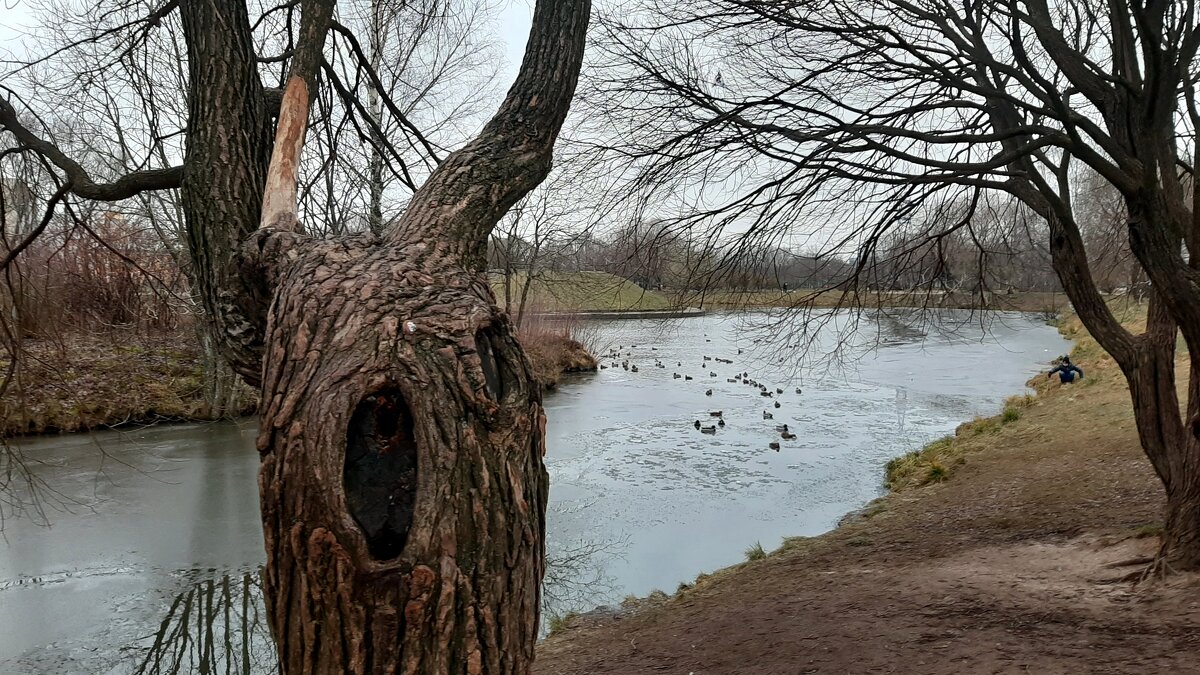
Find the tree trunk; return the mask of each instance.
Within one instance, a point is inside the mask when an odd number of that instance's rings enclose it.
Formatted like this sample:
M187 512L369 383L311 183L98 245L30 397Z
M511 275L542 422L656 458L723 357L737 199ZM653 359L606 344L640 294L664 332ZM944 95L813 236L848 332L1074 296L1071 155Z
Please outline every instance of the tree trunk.
M1176 373L1176 343L1178 333L1174 319L1157 291L1152 289L1147 315L1147 330L1138 340L1136 361L1121 367L1129 384L1137 428L1142 447L1165 488L1167 497L1163 533L1158 554L1151 572L1164 572L1168 569L1185 570L1200 569L1200 436L1200 424L1195 409L1199 404L1194 392L1200 384L1194 366L1189 373L1189 419L1194 420L1186 426L1180 412Z
M375 137L368 150L368 230L377 235L382 235L384 227L382 211L382 203L384 187L384 157L380 148L382 140L373 127L370 134ZM370 6L371 18L369 26L371 32L368 46L369 50L370 67L378 74L381 70L386 30L382 0L371 0ZM382 107L381 94L373 87L368 87L368 111L377 128L382 129Z
M295 235L284 234L278 249L298 257L282 274L269 323L259 448L262 454L260 481L268 564L265 585L269 616L284 673L527 673L532 663L544 561L542 539L548 480L543 461L544 416L529 366L480 273L445 267L422 246L380 247L367 240L294 244Z

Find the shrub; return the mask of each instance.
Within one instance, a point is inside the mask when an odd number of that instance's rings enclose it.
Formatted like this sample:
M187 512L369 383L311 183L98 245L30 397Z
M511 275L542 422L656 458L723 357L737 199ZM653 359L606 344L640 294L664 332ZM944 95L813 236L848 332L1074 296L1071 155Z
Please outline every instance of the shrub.
M745 550L745 556L748 561L754 561L764 559L767 555L760 542L756 542L754 545Z
M921 484L939 483L944 481L948 478L949 472L943 465L935 461L930 463Z
M571 619L575 618L578 615L572 611L566 614L551 614L547 616L547 635L552 636L564 630Z

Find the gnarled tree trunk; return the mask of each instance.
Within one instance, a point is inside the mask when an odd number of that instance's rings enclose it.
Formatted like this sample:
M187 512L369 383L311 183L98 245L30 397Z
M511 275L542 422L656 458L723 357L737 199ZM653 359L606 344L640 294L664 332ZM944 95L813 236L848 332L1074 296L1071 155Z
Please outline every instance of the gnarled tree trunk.
M537 385L504 317L479 275L460 267L445 267L420 244L386 247L364 240L286 247L299 255L280 278L270 322L263 387L260 486L269 563L266 576L268 612L285 673L527 673L536 638L543 560L542 540L548 481L542 461L544 422Z
M528 673L538 629L548 479L542 460L545 424L538 387L506 317L496 306L485 275L487 240L503 213L549 173L554 141L566 115L580 68L589 9L588 0L539 0L520 75L497 113L475 140L445 158L383 239L372 234L332 241L311 241L298 232L296 178L310 91L333 0L304 0L299 46L284 96L263 201L261 228L244 246L244 255L274 294L266 326L259 439L262 512L268 560L265 584L268 614L284 674L367 673Z

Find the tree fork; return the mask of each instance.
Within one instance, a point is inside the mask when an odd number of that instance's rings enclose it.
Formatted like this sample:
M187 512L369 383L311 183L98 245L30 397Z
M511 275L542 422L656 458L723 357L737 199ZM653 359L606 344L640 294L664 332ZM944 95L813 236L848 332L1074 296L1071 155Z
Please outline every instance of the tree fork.
M549 170L553 145L575 91L590 8L588 0L539 0L520 74L504 102L478 138L452 154L435 170L383 241L372 234L317 242L301 234L296 201L296 176L317 64L333 0L306 0L302 4L301 35L281 107L258 231L243 245L243 254L273 293L266 325L258 448L262 457L259 478L267 562L264 586L268 616L284 675L331 673L528 673L533 662L540 607L548 478L543 462L545 422L539 390L506 315L496 308L481 257L493 227L512 204L540 182Z

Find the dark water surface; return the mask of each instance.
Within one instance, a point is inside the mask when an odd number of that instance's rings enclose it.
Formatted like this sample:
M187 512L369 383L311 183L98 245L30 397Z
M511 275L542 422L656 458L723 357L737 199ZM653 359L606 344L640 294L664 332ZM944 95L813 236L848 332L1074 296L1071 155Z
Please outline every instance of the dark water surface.
M659 588L669 592L698 574L737 562L756 541L770 551L786 536L819 534L880 493L885 461L944 434L974 415L991 414L1045 362L1069 348L1054 330L1031 318L1011 314L989 324L987 332L959 315L946 315L938 331L906 319L866 319L836 359L826 356L852 327L850 316L833 315L800 368L794 334L756 329L763 315L697 317L673 322L617 321L595 326L595 342L604 350L621 346L617 367L570 379L546 399L549 422L548 465L552 479L548 550L552 565L547 591L553 612L584 608ZM0 673L269 672L272 654L261 615L257 569L263 560L255 478L254 425L248 422L170 426L23 441L20 446L40 481L44 517L31 510L5 519L0 548ZM710 410L722 410L727 424L714 435L701 434L691 426L697 418L708 424ZM748 385L726 381L741 372L783 393L767 398ZM798 436L776 451L767 448L783 422ZM619 366L624 359L639 367L636 374Z

